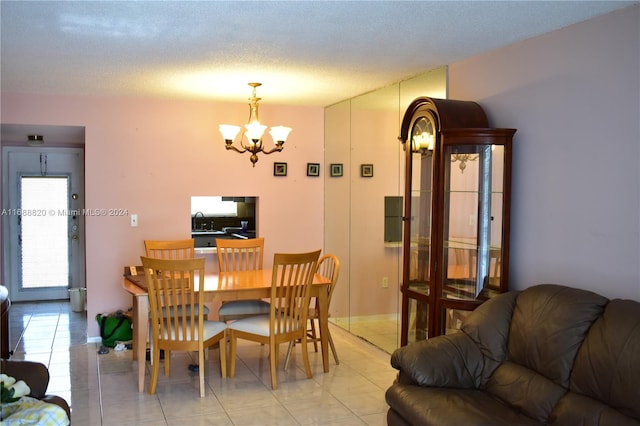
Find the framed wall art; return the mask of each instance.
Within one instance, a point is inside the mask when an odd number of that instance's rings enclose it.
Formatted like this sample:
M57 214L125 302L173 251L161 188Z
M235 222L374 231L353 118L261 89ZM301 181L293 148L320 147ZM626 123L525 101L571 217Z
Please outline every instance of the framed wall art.
M320 173L320 164L318 163L307 163L307 176L317 177Z
M361 177L373 177L373 164L362 164L361 167Z
M343 176L343 164L341 163L334 163L330 164L330 176L333 177L339 177Z
M283 162L274 162L274 173L273 171L274 176L287 176L287 163Z

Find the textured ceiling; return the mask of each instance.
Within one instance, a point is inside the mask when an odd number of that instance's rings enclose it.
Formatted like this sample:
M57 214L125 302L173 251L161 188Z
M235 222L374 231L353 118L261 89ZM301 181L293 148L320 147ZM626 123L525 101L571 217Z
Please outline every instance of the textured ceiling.
M250 94L249 81L263 82L258 92L264 103L325 106L403 80L434 68L582 21L639 2L583 1L439 1L375 1L212 2L128 1L76 2L2 1L0 5L1 21L1 91L86 95L151 96L244 102Z

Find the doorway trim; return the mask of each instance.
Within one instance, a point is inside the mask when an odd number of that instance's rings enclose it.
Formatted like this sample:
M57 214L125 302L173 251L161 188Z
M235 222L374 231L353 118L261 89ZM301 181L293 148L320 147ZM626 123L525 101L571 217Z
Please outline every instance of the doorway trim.
M34 157L43 156L59 158L66 158L67 164L72 164L73 170L51 170L51 176L58 176L73 172L78 175L74 185L70 188L69 195L76 194L80 202L74 204L73 208L79 207L81 211L84 204L84 148L3 146L2 151L2 244L3 282L10 290L12 301L50 300L55 299L68 299L69 295L66 288L62 291L56 290L49 293L45 290L39 291L34 290L22 291L20 282L19 263L19 257L16 251L20 249L16 224L11 221L16 219L16 215L10 214L17 206L9 204L17 202L12 197L18 196L14 191L18 190L12 186L20 181L21 177L29 175L38 175L41 171L39 165L37 169L17 170L12 156ZM83 215L79 215L69 227L74 236L73 244L77 244L70 256L70 274L69 287L86 287L85 242L85 223Z

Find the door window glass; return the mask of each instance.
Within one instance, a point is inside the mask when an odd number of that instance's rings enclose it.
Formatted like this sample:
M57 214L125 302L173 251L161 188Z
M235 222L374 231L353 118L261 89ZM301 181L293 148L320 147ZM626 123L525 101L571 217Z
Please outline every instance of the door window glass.
M21 177L21 253L22 287L26 289L59 286L68 287L69 276L68 219L67 215L68 201L68 177Z

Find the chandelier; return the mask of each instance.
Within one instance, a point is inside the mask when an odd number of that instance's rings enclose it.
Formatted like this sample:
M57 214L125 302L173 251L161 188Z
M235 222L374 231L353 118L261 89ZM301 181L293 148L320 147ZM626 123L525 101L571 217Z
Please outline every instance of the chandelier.
M422 131L424 132L414 135L413 135L411 143L412 150L415 154L420 152L424 154L432 153L435 143L435 136L427 131Z
M250 113L248 123L242 128L239 126L223 124L219 125L219 129L225 141L225 146L227 150L232 150L241 153L247 152L251 153L250 159L254 168L258 158L257 154L261 152L266 155L283 150L283 146L287 138L289 133L292 129L288 127L280 126L271 127L269 132L274 142L275 146L269 150L264 149L262 137L267 127L259 122L258 115L259 101L262 99L256 96L256 88L262 84L253 82L247 84L253 88L252 92L252 96L249 100ZM239 148L234 145L234 141L240 132L239 143Z
M451 155L451 161L452 163L459 162L459 168L462 174L463 173L466 168L466 165L467 161L476 161L479 157L478 153L474 155L472 154L464 154L456 153Z

